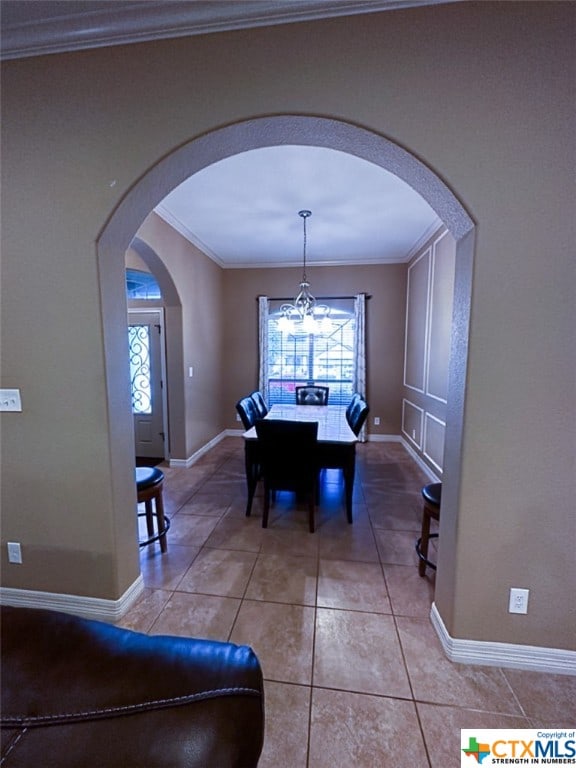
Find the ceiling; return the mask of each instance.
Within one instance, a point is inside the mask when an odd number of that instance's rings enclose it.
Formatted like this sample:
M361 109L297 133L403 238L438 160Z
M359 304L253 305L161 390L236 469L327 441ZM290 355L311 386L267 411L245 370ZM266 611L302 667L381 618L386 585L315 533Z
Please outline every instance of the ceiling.
M223 268L301 265L303 246L303 223L297 212L303 208L313 211L307 222L307 260L310 265L376 264L407 261L440 223L432 208L403 181L372 163L335 150L306 146L282 146L252 150L220 161L190 177L162 201L155 211ZM11 59L173 37L331 17L369 13L421 5L431 5L456 0L196 0L1 0L1 59Z

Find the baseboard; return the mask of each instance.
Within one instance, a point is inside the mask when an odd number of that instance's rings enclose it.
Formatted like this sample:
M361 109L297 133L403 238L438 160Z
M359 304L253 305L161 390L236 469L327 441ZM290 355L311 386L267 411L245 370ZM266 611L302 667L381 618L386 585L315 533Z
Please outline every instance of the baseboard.
M419 455L401 435L385 434L370 434L368 437L368 441L373 442L391 442L400 443L423 472L429 477L432 482L441 482L441 480Z
M480 641L452 638L449 634L434 602L429 616L439 638L447 657L452 661L457 663L481 665L517 669L555 674L576 675L576 651L487 641Z
M189 468L194 464L205 454L215 446L230 433L236 433L232 430L224 430L196 452L186 459L169 459L169 466L173 468ZM241 431L239 434L243 434Z
M120 619L129 609L144 590L144 583L141 574L118 600L112 600L57 593L9 588L0 588L0 604L21 607L45 609L59 611L76 615L86 618L101 620L106 622L113 623Z

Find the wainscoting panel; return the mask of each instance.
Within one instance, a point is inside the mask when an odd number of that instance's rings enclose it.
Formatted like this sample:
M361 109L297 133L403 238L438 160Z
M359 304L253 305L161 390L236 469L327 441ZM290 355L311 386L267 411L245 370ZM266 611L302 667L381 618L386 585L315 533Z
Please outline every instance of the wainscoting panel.
M423 444L422 440L423 436L423 421L424 413L423 409L406 399L403 399L402 408L402 431L411 443L420 450L422 450Z
M445 435L445 430L446 426L445 422L428 413L425 413L424 424L424 445L423 449L424 455L433 465L438 471L443 472L443 459Z

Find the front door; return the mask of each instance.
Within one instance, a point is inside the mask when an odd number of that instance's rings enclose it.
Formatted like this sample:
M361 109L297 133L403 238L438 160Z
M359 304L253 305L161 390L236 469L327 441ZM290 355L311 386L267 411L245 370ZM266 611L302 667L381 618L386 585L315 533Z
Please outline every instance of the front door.
M163 327L161 311L136 312L130 310L128 328L132 407L134 422L135 446L135 454L137 458L165 458L165 450L164 411L162 371Z

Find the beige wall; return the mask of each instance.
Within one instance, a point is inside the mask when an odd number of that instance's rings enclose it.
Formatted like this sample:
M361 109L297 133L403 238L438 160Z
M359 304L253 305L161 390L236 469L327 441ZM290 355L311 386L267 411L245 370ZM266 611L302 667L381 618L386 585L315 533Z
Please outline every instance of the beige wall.
M443 517L436 602L451 636L573 649L576 636L574 542L574 173L574 3L485 3L453 4L60 55L5 63L2 68L2 387L21 387L24 412L2 415L2 539L22 542L24 565L2 565L4 585L117 599L138 576L129 438L111 416L129 405L128 377L120 342L104 320L125 318L122 278L126 241L114 261L113 249L97 266L96 241L119 204L141 177L182 144L224 125L262 115L289 114L322 115L362 126L397 142L433 169L477 221L468 367L459 359L455 374L468 377L457 477ZM529 615L509 616L506 603L510 586L531 588ZM237 388L224 381L221 407L228 409ZM216 434L222 425L213 413L203 431ZM217 296L217 279L209 273L200 279ZM222 289L225 299L231 287L226 277ZM158 201L150 191L149 210Z

